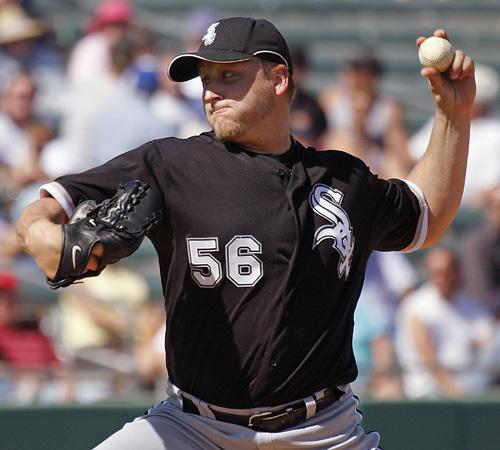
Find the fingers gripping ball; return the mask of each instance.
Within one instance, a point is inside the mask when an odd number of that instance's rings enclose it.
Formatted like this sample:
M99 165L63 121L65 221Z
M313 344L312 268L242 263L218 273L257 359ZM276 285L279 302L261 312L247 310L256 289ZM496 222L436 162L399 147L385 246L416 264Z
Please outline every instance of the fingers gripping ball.
M449 41L440 37L433 36L428 38L420 45L418 54L420 62L423 66L434 68L441 72L445 72L450 66L454 58L454 51Z
M61 256L57 272L53 280L47 279L47 283L53 289L67 286L80 279L99 275L108 264L112 264L133 253L139 247L147 233L160 221L163 214L160 197L146 183L136 180L121 184L113 197L98 204L92 201L84 202L77 207L68 224L63 225L63 244ZM103 251L97 270L86 270L93 250L98 243L102 246Z

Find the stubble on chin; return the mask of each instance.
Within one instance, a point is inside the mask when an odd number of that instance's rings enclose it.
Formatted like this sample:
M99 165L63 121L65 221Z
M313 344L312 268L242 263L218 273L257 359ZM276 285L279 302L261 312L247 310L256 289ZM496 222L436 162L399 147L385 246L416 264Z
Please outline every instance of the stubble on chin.
M225 119L215 121L212 125L216 136L220 141L225 142L233 142L243 135L243 125L241 122L234 120L225 118Z
M251 104L242 105L237 108L233 108L231 112L231 117L225 116L210 117L207 115L208 120L213 129L218 139L223 142L237 142L247 135L250 129L266 119L267 121L272 114L273 106L273 98L270 91L261 91Z

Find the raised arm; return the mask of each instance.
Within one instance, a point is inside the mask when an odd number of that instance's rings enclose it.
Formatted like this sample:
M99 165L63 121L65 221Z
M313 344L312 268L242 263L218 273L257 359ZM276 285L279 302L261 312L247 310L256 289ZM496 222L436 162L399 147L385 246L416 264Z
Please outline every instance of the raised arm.
M424 193L429 207L429 225L426 239L422 247L427 247L433 245L442 237L455 216L462 197L466 168L468 151L471 111L475 93L474 64L471 58L462 51L457 49L452 65L448 71L442 74L435 69L426 67L421 70L421 75L427 77L436 108L432 133L427 150L421 159L410 173L408 179L420 186ZM439 29L434 32L435 36L447 38L446 31ZM426 38L419 37L416 42L419 47Z

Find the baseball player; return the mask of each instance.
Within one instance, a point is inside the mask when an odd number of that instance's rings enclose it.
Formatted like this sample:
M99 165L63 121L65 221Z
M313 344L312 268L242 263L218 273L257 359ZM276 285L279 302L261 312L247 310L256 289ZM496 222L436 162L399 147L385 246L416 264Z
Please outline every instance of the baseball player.
M167 68L170 78L178 82L201 77L205 112L213 131L186 139L166 138L148 143L84 173L61 177L41 188L42 198L25 209L18 222L19 243L32 255L48 278L57 281L61 274L60 256L72 242L69 225L62 225L80 202L89 199L100 202L112 196L120 183L138 178L160 196L156 207L164 211L161 221L148 234L157 252L166 302L167 327L165 340L169 378L166 399L97 446L99 450L216 449L290 449L294 448L360 450L378 449L379 434L363 432L350 384L358 375L352 349L353 314L362 285L367 259L371 251L414 250L432 245L442 236L457 210L463 186L468 144L470 112L475 90L473 61L461 51L456 51L452 67L446 75L429 68L422 69L436 105L435 124L427 152L406 180L383 180L372 174L362 161L340 151L318 151L304 147L289 134L288 116L293 94L293 66L285 39L270 22L260 19L234 17L220 20L209 27L197 52L178 55ZM85 262L85 269L93 274L106 254L106 246L95 246ZM446 37L444 30L436 30L435 35Z

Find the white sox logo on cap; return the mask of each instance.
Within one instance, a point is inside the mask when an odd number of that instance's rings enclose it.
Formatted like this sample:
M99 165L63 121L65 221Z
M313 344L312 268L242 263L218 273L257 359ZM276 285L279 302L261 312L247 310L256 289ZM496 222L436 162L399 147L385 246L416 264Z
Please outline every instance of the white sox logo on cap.
M211 24L208 28L206 34L203 36L202 41L205 46L209 46L210 45L214 42L216 35L215 29L219 24L219 22L218 22Z
M332 247L340 254L340 259L338 265L338 274L340 279L344 275L346 280L349 274L354 250L354 239L352 227L348 216L344 209L340 206L344 196L342 192L325 185L317 183L313 188L309 198L310 204L314 212L329 221L332 225L326 225L319 227L316 231L314 236L313 249L317 247L324 239L333 239Z

